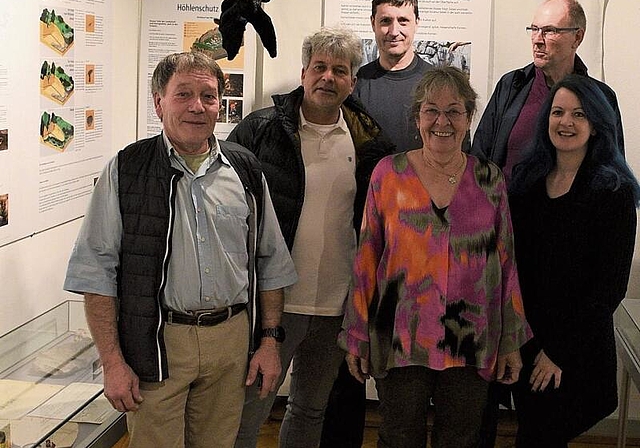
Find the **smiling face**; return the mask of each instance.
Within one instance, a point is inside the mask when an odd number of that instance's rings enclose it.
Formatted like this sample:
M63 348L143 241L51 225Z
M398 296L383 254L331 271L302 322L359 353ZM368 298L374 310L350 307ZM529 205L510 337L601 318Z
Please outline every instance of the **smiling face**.
M573 71L575 54L584 36L584 30L580 29L576 31L563 31L556 36L543 38L541 33L536 33L531 35L533 58L535 66L542 69L546 75L559 78ZM575 26L570 19L567 6L564 1L550 1L542 4L536 12L533 18L532 25L541 28L550 26L558 28L570 28Z
M564 88L559 88L554 97L549 116L549 122L548 129L550 140L555 147L558 153L576 152L582 154L586 154L589 139L594 133L592 126L586 116L581 103L577 96L571 90Z
M307 67L302 70L301 80L304 90L304 96L302 106L305 117L312 122L319 124L332 124L337 120L340 107L344 101L353 90L356 78L352 75L350 62L347 58L334 57L324 54L314 54Z
M178 153L183 154L198 154L206 152L209 148L208 139L212 136L219 113L219 94L217 77L205 71L192 71L190 72L178 72L173 75L167 84L164 93L154 93L154 103L157 115L162 121L164 131Z
M470 120L465 108L463 99L451 88L439 89L422 103L416 122L424 145L434 156L447 159L457 151L461 151L463 142L470 125ZM435 117L435 110L440 112Z
M377 46L380 53L381 64L387 69L392 68L385 65L388 60L391 64L406 65L401 62L410 63L413 59L413 42L418 23L418 20L415 15L414 8L409 2L401 6L395 6L385 3L377 6L375 16L371 17L371 25L374 33Z

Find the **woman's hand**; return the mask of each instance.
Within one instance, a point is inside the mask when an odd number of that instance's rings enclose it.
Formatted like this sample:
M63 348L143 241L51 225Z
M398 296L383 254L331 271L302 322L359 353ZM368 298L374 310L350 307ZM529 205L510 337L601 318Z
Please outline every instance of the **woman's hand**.
M522 369L522 362L519 350L517 350L504 355L498 356L497 365L497 381L500 383L509 385L517 382L519 377L520 370Z
M349 353L347 353L345 357L349 370L352 376L360 382L363 383L370 377L368 370L369 370L369 366L368 359L358 357Z
M532 386L532 392L540 391L544 391L553 378L554 380L554 388L556 389L560 387L562 370L554 363L550 359L541 349L534 361L534 368L529 381Z

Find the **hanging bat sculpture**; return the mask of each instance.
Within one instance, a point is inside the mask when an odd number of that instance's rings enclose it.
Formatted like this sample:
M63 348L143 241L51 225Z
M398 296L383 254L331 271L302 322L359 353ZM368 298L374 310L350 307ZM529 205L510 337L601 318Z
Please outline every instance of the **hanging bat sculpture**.
M264 47L272 58L276 57L277 51L275 30L270 17L262 10L261 3L265 3L270 0L223 0L221 6L221 15L219 19L215 19L214 22L219 25L219 30L222 37L222 46L227 53L227 57L230 61L236 56L242 44L244 32L246 28L246 23L251 23L257 33L260 37Z

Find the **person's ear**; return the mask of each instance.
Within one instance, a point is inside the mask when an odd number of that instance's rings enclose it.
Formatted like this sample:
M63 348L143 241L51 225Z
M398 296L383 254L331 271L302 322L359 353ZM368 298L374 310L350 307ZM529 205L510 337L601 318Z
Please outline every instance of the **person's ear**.
M575 34L575 38L573 46L574 49L577 49L580 45L584 39L585 31L584 29L578 29Z
M154 109L155 107L156 114L161 121L162 121L162 115L163 117L161 102L161 96L158 92L154 92L153 95Z

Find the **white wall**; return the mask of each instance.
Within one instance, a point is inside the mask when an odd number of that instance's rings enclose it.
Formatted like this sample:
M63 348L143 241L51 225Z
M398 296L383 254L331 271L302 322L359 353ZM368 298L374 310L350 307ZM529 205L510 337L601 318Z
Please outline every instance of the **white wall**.
M322 0L291 1L287 0L275 0L264 4L265 10L272 18L277 34L278 55L275 59L271 59L268 54L264 51L263 82L263 92L256 91L256 98L262 97L262 107L272 105L271 95L278 93L286 93L299 86L302 66L301 57L301 48L304 37L319 29L322 21ZM258 42L258 52L263 46Z
M610 0L606 10L604 32L604 80L616 91L622 114L625 137L626 157L636 175L640 177L640 153L638 149L640 142L640 93L637 76L640 71L640 61L637 55L637 43L629 38L640 25L640 2L624 0ZM640 253L638 249L640 242L640 231L636 239L636 253L627 297L640 298Z

